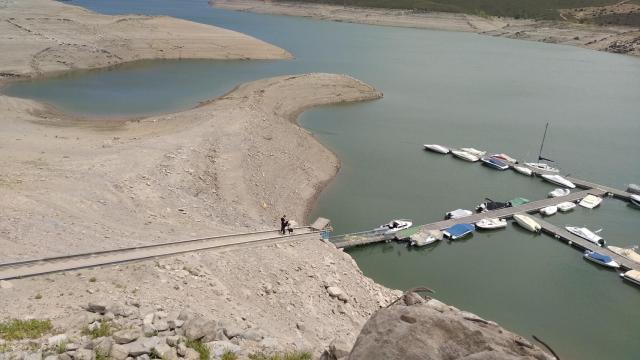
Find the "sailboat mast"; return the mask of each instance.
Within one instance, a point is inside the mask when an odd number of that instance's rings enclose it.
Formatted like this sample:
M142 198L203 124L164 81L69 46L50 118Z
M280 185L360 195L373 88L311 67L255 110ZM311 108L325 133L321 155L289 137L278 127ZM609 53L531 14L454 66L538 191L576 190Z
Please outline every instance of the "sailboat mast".
M538 159L539 161L543 159L541 155L543 155L542 154L544 143L546 136L549 123L547 122L546 124L544 133L540 148L539 153Z

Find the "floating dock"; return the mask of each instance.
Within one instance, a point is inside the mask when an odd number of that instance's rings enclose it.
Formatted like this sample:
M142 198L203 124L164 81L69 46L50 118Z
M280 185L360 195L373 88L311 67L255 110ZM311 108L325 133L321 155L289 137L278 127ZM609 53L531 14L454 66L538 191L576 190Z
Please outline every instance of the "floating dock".
M454 225L462 223L474 223L485 218L510 218L517 214L538 212L541 209L550 206L557 205L563 202L575 202L580 200L588 195L603 196L608 192L601 189L590 189L572 193L566 196L533 201L524 205L516 206L474 214L463 218L444 220L419 226L423 231L432 230L442 230ZM367 232L348 234L333 238L334 245L339 248L345 248L384 241L392 239L394 235L386 236L375 236L367 237Z

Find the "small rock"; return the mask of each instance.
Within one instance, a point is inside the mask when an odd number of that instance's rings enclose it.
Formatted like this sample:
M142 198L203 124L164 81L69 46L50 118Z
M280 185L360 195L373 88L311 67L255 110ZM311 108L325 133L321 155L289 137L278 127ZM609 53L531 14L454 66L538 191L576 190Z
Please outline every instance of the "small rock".
M223 330L224 330L224 334L225 334L227 338L232 339L242 334L242 329L238 327L233 325L228 325L230 326L225 326Z
M60 334L48 338L47 341L48 345L51 346L55 346L61 343L65 343L68 342L68 336L65 334Z
M92 350L86 349L79 349L75 352L74 359L75 360L95 360L95 354Z
M11 289L13 288L13 284L11 282L3 280L0 280L0 289Z
M123 346L124 345L114 344L111 348L111 350L109 354L112 359L115 360L124 360L128 357L129 353L128 354L128 349Z
M153 347L154 355L159 355L161 359L166 360L177 360L178 356L175 348L171 347L165 342L166 343L161 343Z
M136 340L142 335L139 330L135 329L129 329L125 330L121 330L117 332L112 335L114 341L118 344L125 344L130 343Z
M279 348L279 343L277 339L270 337L266 337L260 342L260 346L269 352L273 352Z
M262 340L264 336L263 336L262 332L254 328L251 328L246 330L240 335L237 337L244 339L257 342Z
M36 352L34 353L26 353L22 359L23 360L42 360L42 353L40 352Z
M96 354L105 355L106 355L110 354L112 346L113 346L113 339L110 337L103 337L95 340L94 350Z
M200 358L200 356L198 352L193 349L189 348L187 348L185 353L186 354L182 355L185 360L199 360Z
M158 320L153 323L153 327L158 331L165 331L169 329L169 326L167 322L163 320Z
M215 334L217 327L217 323L214 321L201 318L195 318L188 321L184 324L185 335L188 340L198 340L210 334Z
M49 355L45 357L44 360L59 360L59 356L57 355Z
M237 345L227 341L214 341L205 344L210 350L211 356L215 358L219 358L227 351L232 352L237 355L241 352L242 348Z
M98 313L102 314L106 313L106 308L107 308L106 304L102 303L89 303L87 307L87 311L95 313Z
M167 322L168 326L170 329L174 329L182 327L184 325L184 321L182 320L177 319L173 320L168 320Z
M65 353L61 354L59 354L58 357L59 360L72 360L72 357L69 355Z
M335 286L328 286L327 291L331 297L337 298L342 301L346 302L348 301L348 297L346 295L343 290Z
M299 322L297 323L296 324L296 328L299 330L303 332L306 331L306 325L305 327L304 323Z
M177 346L177 354L184 357L187 353L187 346L183 343L179 343Z
M330 343L329 348L330 353L337 359L338 359L349 356L351 350L351 346L344 341L344 340L336 338Z
M145 325L149 325L153 324L154 318L154 314L152 313L148 313L150 314L145 315L143 319L143 324Z
M181 337L179 336L170 336L166 338L166 343L170 346L175 347L179 346L178 345L181 341Z

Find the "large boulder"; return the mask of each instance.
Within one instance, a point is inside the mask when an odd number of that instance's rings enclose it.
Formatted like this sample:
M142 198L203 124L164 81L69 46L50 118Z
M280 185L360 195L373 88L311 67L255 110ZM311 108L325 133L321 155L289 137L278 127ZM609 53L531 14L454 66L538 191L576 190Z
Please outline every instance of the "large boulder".
M216 330L218 329L217 323L214 321L201 318L193 318L185 323L183 327L185 333L185 337L189 340L197 340L201 339L205 337L212 337L212 340L215 339Z
M442 360L446 359L475 360L503 360L511 359L550 360L555 359L551 355L528 343L519 336L501 328L497 324L487 321L469 313L455 310L442 311L443 309L431 306L427 303L418 303L412 306L407 306L399 304L378 311L367 321L357 339L349 356L348 360L387 360L391 359L414 360Z

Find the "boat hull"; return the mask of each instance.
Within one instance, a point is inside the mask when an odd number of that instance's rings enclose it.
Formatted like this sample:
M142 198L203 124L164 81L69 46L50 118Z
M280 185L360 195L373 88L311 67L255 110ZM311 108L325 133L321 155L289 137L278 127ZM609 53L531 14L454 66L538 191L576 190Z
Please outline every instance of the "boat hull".
M521 174L528 176L532 176L533 172L532 170L526 167L520 166L513 166L514 170Z
M435 144L425 144L424 146L425 150L427 150L438 153L443 154L447 154L451 151L449 149L443 146Z
M576 206L577 205L571 202L565 202L557 205L559 211L562 212L567 212L573 210Z
M591 256L591 252L586 252L583 256L585 259L602 266L615 269L619 268L620 266L618 263L612 260L608 262L604 262L598 259Z
M469 153L463 151L459 151L455 150L451 151L452 155L459 159L464 160L470 162L476 162L480 160L480 158L479 157Z
M492 230L506 228L507 224L507 221L502 219L484 219L475 223L476 227L476 228L484 230Z
M559 175L542 175L542 177L545 181L558 185L568 188L572 189L576 188L575 184Z
M483 165L496 170L504 171L508 169L509 165L501 161L489 158L489 159L485 158L481 159Z
M551 216L557 213L558 209L557 206L551 206L541 209L540 212L541 214L547 216Z
M541 229L541 225L531 218L527 216L521 215L514 215L514 219L518 225L519 225L525 229L530 231L533 232L539 232Z

